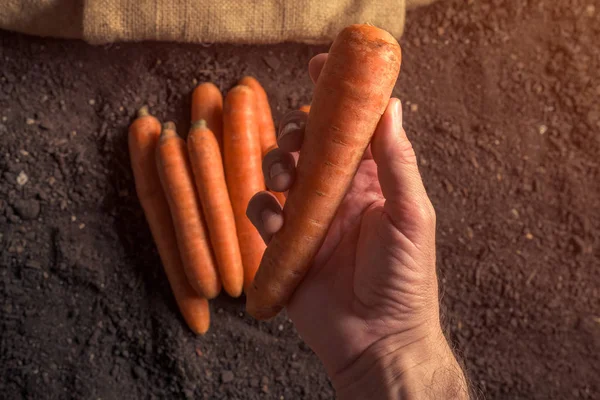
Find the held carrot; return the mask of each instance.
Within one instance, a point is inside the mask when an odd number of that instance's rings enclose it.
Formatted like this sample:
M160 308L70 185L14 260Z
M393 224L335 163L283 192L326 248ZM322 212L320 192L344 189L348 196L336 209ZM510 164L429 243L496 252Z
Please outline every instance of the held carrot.
M258 80L250 76L246 76L240 80L239 84L250 87L254 91L255 97L256 116L259 129L261 153L263 158L272 149L277 148L276 133L271 110L266 92ZM272 192L283 207L286 199L283 193L279 192Z
M179 309L190 329L198 334L203 334L209 329L210 317L208 301L196 293L187 280L180 257L174 228L167 201L161 185L155 160L156 149L161 129L161 125L157 119L149 114L147 108L143 107L138 113L138 117L129 128L128 143L137 194L143 209L161 259L166 274Z
M226 179L234 214L244 271L244 289L247 290L255 275L265 248L264 242L246 215L247 205L254 194L265 189L264 179L262 173L259 137L258 135L254 104L255 100L253 91L246 86L238 85L229 91L226 97L224 107L224 155Z
M187 140L189 155L197 190L207 224L210 237L222 284L227 293L233 297L240 297L243 287L243 268L233 211L225 179L223 164L220 150L214 134L207 126L207 121L200 119L192 124Z
M391 35L382 30L369 25L353 25L343 29L334 42L315 88L311 111L308 117L304 140L297 167L295 184L289 192L284 212L284 224L281 230L274 235L266 250L256 277L247 294L247 311L259 320L273 317L283 308L306 273L314 257L321 246L334 216L350 185L382 114L388 103L400 69L401 54L399 45Z
M175 231L184 268L190 284L198 293L209 299L216 297L220 293L221 286L212 254L206 229L196 192L185 143L175 130L175 126L171 121L164 124L157 148L156 159L160 180L164 189L174 223Z
M199 85L195 88L192 94L191 117L191 122L193 123L201 119L205 120L208 127L214 134L221 150L223 145L222 138L222 121L223 99L222 95L218 87L212 83L208 82Z

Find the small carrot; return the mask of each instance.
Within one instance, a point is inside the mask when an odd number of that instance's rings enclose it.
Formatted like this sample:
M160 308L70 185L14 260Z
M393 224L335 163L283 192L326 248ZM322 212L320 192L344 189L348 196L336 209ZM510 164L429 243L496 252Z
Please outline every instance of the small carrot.
M255 96L256 112L259 129L261 152L263 159L270 150L277 148L275 125L274 124L271 110L266 92L258 80L250 76L246 76L240 80L239 84L250 87L254 92ZM279 192L272 192L283 207L286 199L283 193Z
M387 32L369 25L352 25L342 30L331 47L329 55L317 82L312 103L314 107L309 114L296 172L296 179L289 193L284 211L284 226L273 237L266 250L259 269L251 286L247 291L247 309L250 314L259 319L269 318L275 315L284 307L307 272L314 257L320 248L337 210L347 192L377 125L388 103L400 69L401 53L397 41Z
M309 105L304 105L300 107L299 110L304 112L308 114L310 111L311 106Z
M168 122L164 124L157 148L156 159L160 180L164 189L173 220L183 266L191 286L200 294L209 299L216 297L219 293L221 287L211 249L193 179L185 142L176 132L174 123Z
M222 121L223 99L222 95L218 87L212 83L207 82L199 85L195 88L192 94L191 117L192 123L202 119L205 120L208 127L213 133L216 138L221 150L223 145L222 132Z
M239 297L242 291L244 275L234 215L225 179L223 163L219 147L214 134L207 126L207 122L201 118L192 124L187 140L189 155L197 189L204 213L222 284L227 293L233 297Z
M160 122L150 114L145 106L138 113L138 117L129 127L128 142L129 152L135 181L136 191L158 250L163 266L179 309L190 329L198 334L203 334L208 330L210 322L210 315L208 301L196 293L187 280L180 257L176 236L167 201L161 185L155 160L156 151L161 129Z
M224 150L225 174L235 219L244 271L244 289L247 290L255 275L265 248L264 242L246 215L246 209L250 200L254 194L265 189L264 179L262 173L259 137L256 120L254 92L246 86L238 85L229 91L226 97L224 107Z

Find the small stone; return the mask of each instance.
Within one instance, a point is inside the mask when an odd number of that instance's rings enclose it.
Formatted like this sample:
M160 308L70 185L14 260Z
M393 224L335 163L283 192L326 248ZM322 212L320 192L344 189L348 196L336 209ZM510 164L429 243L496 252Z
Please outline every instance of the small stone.
M135 379L140 379L145 380L147 375L145 369L138 365L135 365L132 370L132 374Z
M445 188L448 193L453 193L454 191L454 187L451 182L445 179L443 182L443 184Z
M85 224L83 223L82 223L78 226L80 230L81 230L85 228Z
M587 16L591 17L594 16L595 12L595 6L592 4L587 5L587 6L585 11Z
M74 222L77 220L77 217L74 215L71 216L71 221Z
M518 210L513 208L512 210L511 208L511 213L515 218L519 218L520 215Z
M23 186L28 182L28 178L27 174L23 171L21 171L18 175L16 179L16 181L19 186Z
M538 131L540 135L544 135L547 132L548 128L546 125L541 125L538 127Z
M29 152L28 152L25 150L20 150L20 154L24 156L29 156Z
M96 103L94 99L90 99L88 103L93 106L94 104L95 106L95 102Z
M18 200L14 202L13 206L17 214L24 220L31 220L37 218L40 213L40 204L37 200L33 199L26 200Z
M419 107L418 104L412 103L414 104L410 104L410 111L413 112L417 112Z
M278 329L279 331L283 331L284 327L284 326L280 324L278 327Z
M467 227L466 230L466 234L469 239L473 239L474 235L474 233L472 229L473 228Z
M29 125L33 125L37 122L34 119L30 118L26 118L26 124Z
M263 57L263 61L274 71L276 71L279 67L281 62L280 61L278 58L272 55L268 55Z
M226 370L221 373L221 379L223 383L228 383L234 380L234 375L232 371Z
M529 232L528 231L525 235L526 239L531 240L535 239L534 238L533 234Z

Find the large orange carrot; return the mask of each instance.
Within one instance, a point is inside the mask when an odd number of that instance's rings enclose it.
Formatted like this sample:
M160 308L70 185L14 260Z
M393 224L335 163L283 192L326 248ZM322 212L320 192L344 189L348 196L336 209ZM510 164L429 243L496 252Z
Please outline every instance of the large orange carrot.
M195 88L192 95L191 116L192 123L202 119L205 120L208 127L213 133L216 138L221 150L222 148L222 119L223 99L220 91L218 87L212 83L207 82L199 85Z
M322 244L334 216L350 185L377 125L388 103L400 69L401 53L397 41L387 32L369 25L353 25L343 29L334 41L316 86L298 164L295 182L289 193L284 211L284 226L272 239L267 248L254 281L247 293L247 309L250 314L259 319L271 318L283 308L306 273L312 261Z
M155 160L156 150L161 129L159 121L148 113L147 108L142 108L138 114L138 118L130 125L128 138L129 150L137 194L143 209L160 256L166 274L179 309L188 325L195 333L203 334L209 329L210 317L208 301L196 293L187 280L180 257L174 228L167 201L161 185Z
M204 213L222 284L227 293L233 297L241 296L244 278L242 262L233 211L225 179L223 164L219 146L213 133L208 127L205 120L201 119L192 124L187 140L190 159L197 189Z
M160 180L166 195L173 220L183 266L191 286L200 294L210 299L216 297L220 290L221 286L212 254L208 237L193 179L185 142L177 133L173 122L167 122L163 126L157 149L156 158Z
M244 270L244 289L246 290L252 281L258 267L265 248L264 242L246 215L246 208L253 195L265 189L261 165L260 145L255 113L255 94L248 86L239 85L230 90L226 97L224 107L224 150L225 172L227 184L233 209Z
M259 128L261 153L263 158L271 150L277 147L275 126L273 120L272 114L267 95L261 84L254 78L250 76L246 76L240 80L239 84L250 87L254 91L255 97L256 116ZM283 193L279 192L272 192L283 206L286 199Z

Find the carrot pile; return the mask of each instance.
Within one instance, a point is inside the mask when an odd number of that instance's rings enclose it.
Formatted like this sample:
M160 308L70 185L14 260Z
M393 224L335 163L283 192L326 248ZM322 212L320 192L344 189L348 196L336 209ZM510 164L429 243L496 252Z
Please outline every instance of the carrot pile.
M176 301L187 324L195 333L204 334L210 326L209 300L217 296L223 288L232 298L247 293L247 312L260 319L272 317L285 305L302 279L324 238L335 213L345 194L391 94L400 66L400 49L396 41L386 32L368 25L354 25L342 30L334 43L317 84L312 105L300 108L309 116L294 186L287 199L282 193L273 193L284 208L284 225L267 247L246 215L249 200L258 192L266 190L261 163L266 154L277 147L275 128L266 92L255 78L246 76L224 97L213 83L202 83L192 93L191 126L186 141L179 135L173 122L160 123L144 106L129 129L129 150L137 194L143 209Z
M192 93L191 127L185 141L179 134L173 121L162 124L143 107L129 129L129 151L138 196L160 255L168 279L181 312L189 327L196 333L203 334L208 330L210 319L208 300L215 298L223 288L231 297L239 297L251 284L266 247L261 237L246 215L246 209L251 196L266 189L262 173L262 159L269 149L276 147L275 129L266 93L258 81L251 77L245 77L226 95L225 102L218 87L211 83L199 84Z

